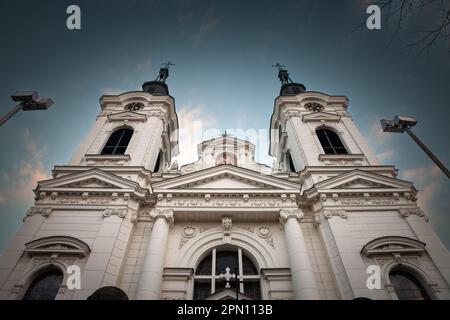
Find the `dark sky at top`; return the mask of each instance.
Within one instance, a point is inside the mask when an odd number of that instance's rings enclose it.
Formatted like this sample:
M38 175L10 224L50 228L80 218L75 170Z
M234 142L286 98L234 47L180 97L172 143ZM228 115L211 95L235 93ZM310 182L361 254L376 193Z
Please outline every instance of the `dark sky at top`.
M334 1L301 0L289 1L62 1L58 0L0 2L0 112L4 113L13 106L10 95L17 90L37 89L42 97L52 97L56 103L49 111L20 113L0 129L0 252L18 229L27 209L33 202L33 190L36 180L50 177L52 167L57 164L66 164L93 124L99 109L98 99L101 95L139 89L143 82L155 78L161 62L170 60L175 63L168 81L179 114L197 117L220 129L243 128L267 129L275 98L280 90L273 63L287 64L292 80L304 83L309 90L346 95L350 100L350 110L358 127L385 164L395 164L399 169L399 177L414 182L421 192L420 203L443 241L450 247L450 232L446 229L450 222L449 182L415 144L405 135L383 134L379 132L379 119L399 114L414 116L420 121L415 131L444 162L450 165L448 124L450 93L450 39L441 39L429 50L421 52L419 47L408 49L404 47L419 36L415 31L433 27L439 18L433 8L423 8L405 22L400 36L392 39L395 21L375 32L355 27L365 21L367 5L358 0ZM82 30L70 32L66 27L66 7L71 4L80 5L82 14ZM265 162L264 155L257 160Z

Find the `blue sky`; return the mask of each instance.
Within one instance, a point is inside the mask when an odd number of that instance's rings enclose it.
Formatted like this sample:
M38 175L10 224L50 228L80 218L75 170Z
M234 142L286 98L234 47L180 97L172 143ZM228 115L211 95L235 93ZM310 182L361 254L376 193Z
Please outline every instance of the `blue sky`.
M17 90L37 89L42 97L52 97L56 104L46 112L21 112L1 128L0 146L3 151L0 160L0 252L5 247L19 227L26 211L33 202L33 190L37 181L49 177L53 166L67 163L95 120L101 95L139 89L143 82L155 78L161 62L170 60L175 63L168 81L171 94L175 99L181 125L190 128L246 129L267 130L274 100L280 87L273 64L277 62L287 65L293 80L304 83L309 90L346 95L350 100L350 110L358 127L385 164L395 164L399 169L399 177L414 182L420 191L419 201L442 240L450 248L450 232L446 229L450 222L448 194L450 189L449 181L406 135L382 134L379 129L379 119L399 114L414 116L420 121L414 131L446 164L450 163L447 123L449 118L450 85L449 40L442 41L430 50L419 55L419 50L408 51L404 45L416 35L408 33L425 20L433 22L438 20L431 10L424 10L407 25L402 36L391 41L393 28L383 24L380 31L354 30L356 26L365 20L367 3L356 0L334 1L137 1L61 1L57 0L25 1L0 2L0 34L2 45L0 56L0 112L5 113L14 105L9 96ZM82 30L70 32L66 27L66 8L71 4L79 4L82 14ZM185 155L181 162L195 159L193 144L186 143L180 147ZM271 164L264 146L259 146L257 160Z

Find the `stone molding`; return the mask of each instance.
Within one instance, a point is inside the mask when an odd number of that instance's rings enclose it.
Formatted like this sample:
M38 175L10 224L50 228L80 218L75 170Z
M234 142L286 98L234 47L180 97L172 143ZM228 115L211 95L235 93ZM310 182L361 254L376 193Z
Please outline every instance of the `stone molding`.
M293 218L298 220L302 220L304 217L304 212L298 209L294 210L282 209L280 211L280 217L279 219L282 224L286 223L288 219Z
M429 219L424 212L420 208L416 207L414 208L402 208L398 209L399 212L402 217L405 218L409 217L411 215L417 215L418 217L422 217L427 223L429 220Z
M174 222L174 213L172 209L158 210L160 209L155 209L149 212L150 219L154 221L159 218L162 218L165 219L171 226Z
M52 212L53 209L50 207L31 207L27 212L26 217L23 218L24 223L27 217L35 215L40 215L45 218L49 217Z
M104 219L105 218L109 217L113 215L119 216L118 217L123 219L127 214L127 209L116 209L108 208L104 210L102 215L103 215Z

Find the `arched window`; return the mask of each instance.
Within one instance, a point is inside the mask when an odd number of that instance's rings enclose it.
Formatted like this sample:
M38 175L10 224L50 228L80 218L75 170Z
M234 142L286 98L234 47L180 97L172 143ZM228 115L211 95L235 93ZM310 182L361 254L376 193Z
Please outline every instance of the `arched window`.
M260 299L260 277L257 268L247 256L243 255L242 251L239 247L236 251L228 250L222 251L215 249L199 263L195 271L194 292L193 299L203 299L220 292L228 289L236 293L236 286L239 286L239 293L254 299ZM238 275L238 278L234 277L230 278L231 274Z
M427 292L425 288L419 280L415 276L410 273L403 270L395 269L390 272L389 277L392 285L399 300L430 300L430 297Z
M321 144L324 150L325 154L348 154L348 153L341 141L338 135L338 134L331 130L327 129L318 129L317 128L316 133Z
M54 300L57 294L63 279L63 275L61 271L52 269L42 273L35 278L31 283L22 299L25 300Z
M113 132L109 138L102 151L101 154L106 155L122 155L124 154L133 134L133 130L129 128L123 128Z

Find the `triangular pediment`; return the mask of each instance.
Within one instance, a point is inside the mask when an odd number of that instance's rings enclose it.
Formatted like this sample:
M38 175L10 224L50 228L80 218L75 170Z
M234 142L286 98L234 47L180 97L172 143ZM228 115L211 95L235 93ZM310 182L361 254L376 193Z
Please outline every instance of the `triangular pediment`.
M58 186L64 188L75 188L79 187L84 188L121 188L117 185L115 185L100 179L96 178L88 178L88 179L77 181L63 185Z
M414 188L411 182L406 181L362 170L356 169L351 171L317 183L315 187L318 190L324 190L347 191L351 192L379 190L392 191L409 191Z
M236 296L238 296L238 299L243 300L252 300L254 299L240 292L237 294L236 290L229 289L225 289L217 292L206 298L204 299L207 300L236 300Z
M310 113L303 116L302 119L303 122L316 121L338 122L339 122L341 117L339 115L323 112L313 112L315 113Z
M56 191L61 191L65 192L74 191L87 191L126 192L137 192L143 194L147 192L140 187L136 182L123 178L115 174L103 171L97 168L87 170L65 175L57 178L42 181L38 182L38 186L36 191L47 191L51 192Z
M296 183L271 176L262 174L258 172L230 165L223 165L198 171L157 183L152 186L155 192L167 190L180 190L184 189L195 190L204 190L208 189L215 190L289 190L289 192L299 192L301 186Z
M140 121L142 122L147 120L147 116L144 114L139 113L130 111L123 111L125 112L121 112L108 115L109 122L110 121L125 121L123 120L132 121Z

